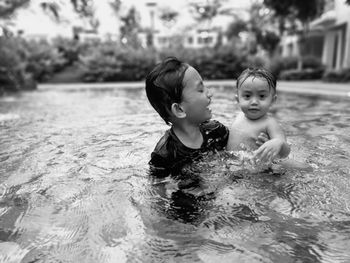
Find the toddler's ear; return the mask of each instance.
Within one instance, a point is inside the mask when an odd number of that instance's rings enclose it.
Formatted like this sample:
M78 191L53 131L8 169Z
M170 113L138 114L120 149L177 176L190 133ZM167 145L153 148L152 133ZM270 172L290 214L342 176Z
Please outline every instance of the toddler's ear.
M179 103L173 103L171 106L171 111L173 115L177 118L184 118L186 117L186 113L185 112Z
M235 96L236 101L239 102L239 98L237 93Z
M277 100L277 96L276 93L273 97L272 102L275 102Z

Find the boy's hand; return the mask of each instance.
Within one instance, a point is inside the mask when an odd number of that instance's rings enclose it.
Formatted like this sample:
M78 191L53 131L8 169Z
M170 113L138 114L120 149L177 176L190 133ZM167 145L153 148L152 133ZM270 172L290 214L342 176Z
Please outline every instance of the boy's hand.
M256 142L257 145L260 146L262 145L269 140L269 135L268 137L267 133L261 132L258 136Z
M283 140L277 139L273 139L266 142L262 145L256 150L254 155L253 158L256 162L272 162L279 154L281 150L284 143Z

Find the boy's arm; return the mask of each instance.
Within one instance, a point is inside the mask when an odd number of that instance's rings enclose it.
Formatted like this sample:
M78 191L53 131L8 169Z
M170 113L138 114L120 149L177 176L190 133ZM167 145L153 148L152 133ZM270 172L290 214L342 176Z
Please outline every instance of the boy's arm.
M156 178L162 178L167 177L170 173L169 162L168 164L167 160L160 155L154 152L151 155L151 159L149 162L149 175Z

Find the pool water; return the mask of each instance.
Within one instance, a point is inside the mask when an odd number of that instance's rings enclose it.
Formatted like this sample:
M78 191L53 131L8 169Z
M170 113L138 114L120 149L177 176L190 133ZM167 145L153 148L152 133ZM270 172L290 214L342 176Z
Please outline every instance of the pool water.
M93 89L61 89L56 88L0 97L0 262L247 262L350 262L350 111L348 99L286 94L279 94L278 101L271 111L282 125L292 146L292 151L289 158L293 165L285 168L276 164L271 171L252 173L242 167L226 152L204 156L203 161L193 165L204 186L196 199L177 190L175 182L167 179L161 182L149 180L147 162L156 143L167 128L148 103L143 88ZM215 87L212 107L215 118L228 126L238 109L228 87Z

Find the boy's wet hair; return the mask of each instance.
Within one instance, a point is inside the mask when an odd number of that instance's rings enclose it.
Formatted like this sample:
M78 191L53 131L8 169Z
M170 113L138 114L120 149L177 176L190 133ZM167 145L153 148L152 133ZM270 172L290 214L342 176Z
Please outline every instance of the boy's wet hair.
M276 78L272 73L267 70L263 68L247 68L247 69L243 71L237 79L236 85L237 89L237 91L242 84L243 84L246 79L250 77L264 79L266 80L269 86L269 89L272 89L276 94Z
M171 118L171 105L174 103L179 103L182 101L183 81L184 76L185 72L189 65L179 60L175 57L168 57L160 63L156 65L154 69L147 75L146 80L146 94L150 103L153 107L159 114L165 122L169 125Z

